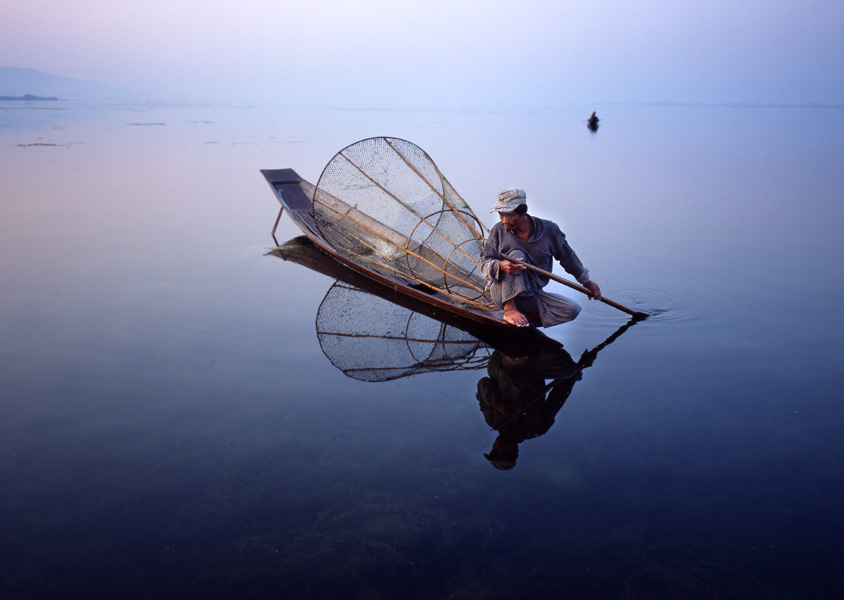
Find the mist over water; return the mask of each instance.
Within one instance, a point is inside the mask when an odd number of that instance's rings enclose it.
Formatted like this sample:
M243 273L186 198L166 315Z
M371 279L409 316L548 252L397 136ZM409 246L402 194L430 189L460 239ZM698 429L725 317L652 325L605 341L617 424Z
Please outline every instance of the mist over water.
M234 105L61 103L0 105L0 281L0 482L3 598L196 596L211 597L477 598L638 597L833 598L844 590L839 570L844 554L841 384L844 243L840 235L844 114L840 109L623 105L492 111L317 110ZM345 325L373 334L390 316L416 333L408 359L454 353L454 366L409 364L410 372L375 382L345 374L317 331L335 279L267 253L301 233L284 214L274 240L270 234L279 206L258 169L292 168L314 184L333 154L354 141L377 134L406 138L422 147L486 224L497 192L510 185L526 189L531 213L557 221L607 297L655 315L612 338L627 321L624 314L581 297L583 312L575 322L544 331L551 340L515 366L494 349L457 336L450 345L422 344L423 333L437 340L440 324L388 307L379 321L344 297ZM514 469L498 470L488 458L499 435L515 421L524 429ZM391 344L372 338L366 346L343 351L371 374L400 356ZM521 422L485 401L505 384L534 393ZM601 125L592 133L586 120L596 108Z

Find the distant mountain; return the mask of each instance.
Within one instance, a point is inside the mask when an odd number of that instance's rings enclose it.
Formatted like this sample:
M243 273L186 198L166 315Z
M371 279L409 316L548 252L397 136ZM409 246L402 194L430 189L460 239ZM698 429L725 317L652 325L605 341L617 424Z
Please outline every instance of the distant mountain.
M29 94L22 96L0 96L0 101L56 101L59 99L56 97L44 97L36 96Z
M130 90L112 87L99 83L54 76L37 70L11 67L0 67L0 97L20 97L28 95L43 97L57 97L63 100L107 101L126 100L135 100L144 97L140 93Z

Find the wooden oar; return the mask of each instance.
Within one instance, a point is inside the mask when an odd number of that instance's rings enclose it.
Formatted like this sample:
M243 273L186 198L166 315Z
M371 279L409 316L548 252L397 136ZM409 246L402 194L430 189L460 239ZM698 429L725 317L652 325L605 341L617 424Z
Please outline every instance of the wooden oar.
M530 264L522 261L516 261L507 257L502 255L499 260L508 260L517 264L521 264L528 269L583 293L592 298L592 293L588 288ZM600 301L632 316L639 321L650 316L646 313L632 310L602 295Z

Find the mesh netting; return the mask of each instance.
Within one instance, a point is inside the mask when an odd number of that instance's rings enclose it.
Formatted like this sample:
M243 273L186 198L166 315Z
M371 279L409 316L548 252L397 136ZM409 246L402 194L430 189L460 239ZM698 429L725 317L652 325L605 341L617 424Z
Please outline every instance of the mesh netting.
M470 208L449 183L426 153L414 144L395 138L379 137L362 140L340 151L328 164L321 175L314 194L314 217L320 232L336 250L359 263L381 273L400 276L439 289L460 302L492 307L484 292L486 282L481 274L479 262L484 240L484 228Z
M317 315L316 328L321 349L333 365L350 377L364 381L386 381L432 371L478 369L485 367L489 358L488 348L467 333L342 282L336 282L323 299Z

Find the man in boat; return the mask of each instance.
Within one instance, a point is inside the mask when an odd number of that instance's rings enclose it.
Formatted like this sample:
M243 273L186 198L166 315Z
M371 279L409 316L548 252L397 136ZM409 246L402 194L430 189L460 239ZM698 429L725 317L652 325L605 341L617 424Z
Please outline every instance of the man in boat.
M499 309L504 310L504 320L516 326L523 327L538 323L547 327L570 321L577 317L581 309L577 302L542 290L550 282L548 278L526 268L522 263L526 262L545 271L551 271L555 260L582 285L591 291L590 299L601 299L600 287L589 278L589 273L568 243L564 234L556 223L528 215L525 190L509 188L499 194L497 202L490 212L498 213L500 221L492 227L482 254L482 273L490 283L489 289L493 301Z

